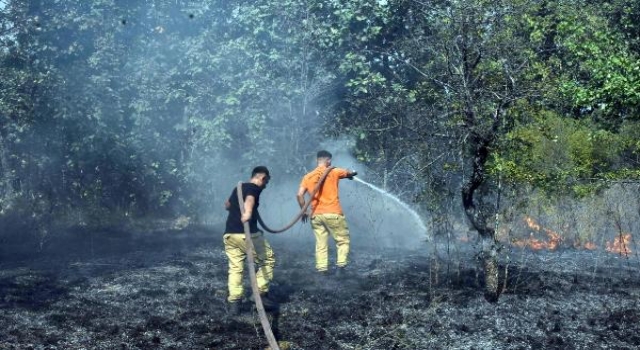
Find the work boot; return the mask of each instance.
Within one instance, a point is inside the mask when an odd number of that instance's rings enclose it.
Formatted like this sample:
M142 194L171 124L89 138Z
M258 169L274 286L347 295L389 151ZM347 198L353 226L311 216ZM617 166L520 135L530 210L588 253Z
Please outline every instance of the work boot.
M317 271L320 276L327 276L329 275L329 271L327 270L319 270Z
M336 269L336 273L335 274L337 278L342 278L346 277L346 267L342 266L338 266Z
M241 306L239 301L236 301L232 302L228 302L228 313L233 316L239 315L241 310Z
M277 310L279 306L277 302L272 298L269 296L268 292L266 292L260 294L263 306L264 306L265 311L273 311Z

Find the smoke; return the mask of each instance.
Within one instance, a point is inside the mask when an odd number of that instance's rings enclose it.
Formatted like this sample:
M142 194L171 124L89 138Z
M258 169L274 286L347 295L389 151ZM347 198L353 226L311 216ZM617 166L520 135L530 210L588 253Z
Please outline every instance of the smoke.
M340 199L350 231L353 250L363 246L367 249L383 248L424 249L427 235L423 224L417 220L415 215L388 195L376 191L356 181L345 179L340 181ZM300 210L295 197L304 173L278 180L276 177L261 196L260 212L265 223L273 229L284 227ZM351 154L354 142L346 138L324 141L319 148L327 150L333 154L333 166L355 170L366 182L369 171L365 165L357 161ZM279 243L313 244L314 238L310 225L298 223L291 230L274 236L272 240ZM312 170L315 166L315 156L307 169Z

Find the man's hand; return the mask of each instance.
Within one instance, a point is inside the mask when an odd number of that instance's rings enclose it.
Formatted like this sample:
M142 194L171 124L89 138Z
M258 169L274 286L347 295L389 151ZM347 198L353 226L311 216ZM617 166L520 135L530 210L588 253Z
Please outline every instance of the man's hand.
M353 180L353 177L357 175L357 172L355 171L350 171L347 176L348 179Z

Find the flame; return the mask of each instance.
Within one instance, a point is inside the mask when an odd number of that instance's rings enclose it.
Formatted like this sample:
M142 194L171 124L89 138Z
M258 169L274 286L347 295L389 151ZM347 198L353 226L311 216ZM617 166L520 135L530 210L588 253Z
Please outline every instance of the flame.
M536 223L534 219L528 216L524 218L524 220L530 228L535 230L538 231L541 229L541 226Z
M598 248L596 244L592 242L587 242L583 245L583 249L584 248L588 250L594 250Z
M628 256L631 252L629 247L632 239L631 233L625 233L619 235L615 238L613 242L606 242L606 251L613 253L616 253L622 255Z
M558 233L552 230L545 228L541 227L532 217L527 216L524 220L529 228L533 230L538 232L542 231L547 234L548 240L544 240L540 239L534 237L534 232L531 232L529 238L522 240L516 240L511 243L514 245L522 248L527 247L536 250L546 249L549 250L554 250L558 248L560 244L563 240L562 236Z
M543 227L539 224L532 217L526 216L524 220L526 224L531 230L529 237L524 239L511 239L511 245L522 248L529 248L535 250L554 250L558 249L564 240L561 234L548 228ZM616 237L612 242L610 241L605 242L606 246L605 251L627 256L632 253L630 246L632 242L632 235L629 233L622 233ZM575 249L597 250L600 247L593 242L589 241L584 242L577 238L572 244ZM458 240L463 243L470 242L470 237L467 235L458 237ZM546 239L536 237L536 233L544 232L546 235ZM503 237L509 236L507 232Z
M575 248L578 249L594 250L598 249L598 247L595 243L588 241L583 244L578 240L577 239L574 245Z

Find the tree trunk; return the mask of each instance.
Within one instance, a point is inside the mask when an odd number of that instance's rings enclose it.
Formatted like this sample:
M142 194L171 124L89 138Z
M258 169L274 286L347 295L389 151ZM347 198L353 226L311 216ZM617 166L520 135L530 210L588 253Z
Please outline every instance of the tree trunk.
M483 244L482 259L484 272L485 276L484 281L485 285L484 296L487 301L494 303L498 301L500 295L499 280L498 250L494 239L483 239Z
M488 159L490 140L477 136L471 137L471 146L473 150L472 174L468 181L463 185L462 192L463 206L467 217L473 228L478 232L482 239L482 248L481 257L483 268L485 275L485 299L490 302L497 302L500 294L498 268L498 247L495 237L495 229L490 225L488 220L491 216L482 208L481 201L477 201L476 195L481 195L476 192L485 182L485 165Z
M11 206L12 202L13 194L13 189L11 181L11 174L9 165L8 160L6 154L6 149L3 136L0 132L0 213L4 212L5 209Z

